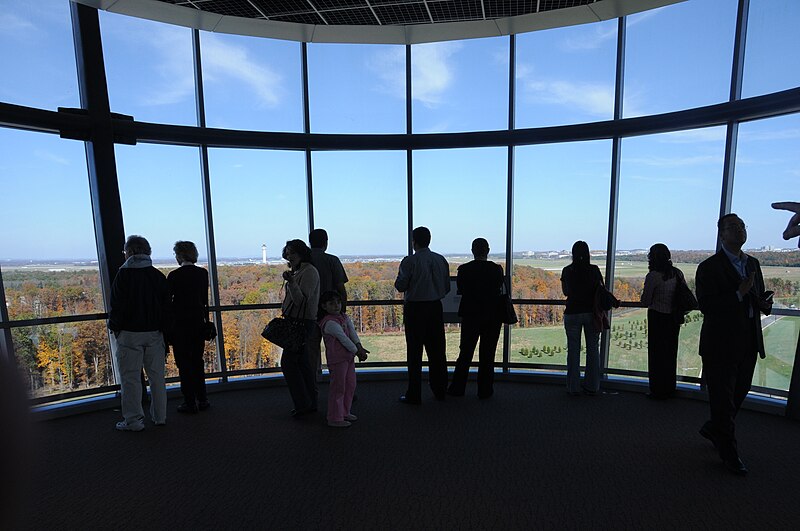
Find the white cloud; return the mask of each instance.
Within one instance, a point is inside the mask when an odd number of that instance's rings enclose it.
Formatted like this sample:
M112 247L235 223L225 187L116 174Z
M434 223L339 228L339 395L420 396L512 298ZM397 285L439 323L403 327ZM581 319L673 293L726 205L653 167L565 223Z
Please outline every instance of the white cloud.
M653 167L683 167L696 166L708 164L721 165L723 161L722 156L710 155L699 155L687 157L651 157L625 158L625 164L635 164Z
M254 58L245 47L233 45L214 35L204 36L203 57L204 73L208 81L213 82L230 79L250 89L256 96L260 105L271 108L277 107L281 103L282 83L282 76L265 64L261 63Z
M617 33L617 26L612 24L604 25L599 25L595 24L591 29L587 28L587 31L583 31L580 37L571 37L564 40L560 43L562 49L566 51L579 51L597 49L607 41L611 39L616 39Z
M444 95L453 84L455 76L454 68L449 59L462 48L462 44L457 42L443 42L445 43L425 44L416 46L413 51L412 70L413 83L412 88L412 98L429 107L436 107L442 103Z
M695 144L699 142L715 142L724 141L726 137L726 127L711 127L701 129L671 132L658 136L659 142L680 144L687 143Z
M371 55L367 58L367 68L375 74L379 78L378 90L397 98L405 99L405 47L393 46L391 47L382 47L378 49Z
M70 161L53 153L46 151L37 149L33 153L35 157L49 162L53 162L60 165L66 166L70 166Z
M752 141L765 141L790 140L800 138L800 129L788 129L768 131L754 131L742 130L740 127L739 136L739 140Z
M572 107L597 116L610 118L614 107L614 87L595 83L573 82L561 80L548 80L544 79L532 80L525 80L523 88L528 99L541 103L553 104Z
M28 20L11 13L0 13L0 34L12 36L25 36L30 32L38 29L35 25Z

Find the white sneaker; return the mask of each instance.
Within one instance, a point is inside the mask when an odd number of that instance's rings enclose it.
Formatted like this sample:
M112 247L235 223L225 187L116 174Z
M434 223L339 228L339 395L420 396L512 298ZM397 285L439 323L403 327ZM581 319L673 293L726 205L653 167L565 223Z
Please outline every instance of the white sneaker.
M344 420L349 421L357 421L358 419L357 415L349 414L344 416Z
M133 425L129 425L126 421L122 420L124 421L117 422L115 426L116 430L123 431L128 431L139 432L145 429L143 424Z
M156 426L164 426L166 425L166 421L155 421L154 424Z
M333 427L341 428L345 428L351 426L351 422L345 421L347 420L344 420L340 421L328 421L328 426Z

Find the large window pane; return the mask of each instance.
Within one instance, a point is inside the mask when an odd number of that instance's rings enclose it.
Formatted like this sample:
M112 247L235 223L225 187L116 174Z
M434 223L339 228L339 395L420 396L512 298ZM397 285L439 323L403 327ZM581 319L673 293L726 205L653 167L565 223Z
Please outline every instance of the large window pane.
M406 152L318 152L313 154L313 161L315 226L327 230L329 237L328 252L340 257L350 280L346 285L349 300L383 300L399 297L394 287L399 259L407 253Z
M623 112L625 117L654 114L696 107L723 102L729 99L731 70L737 6L737 0L694 0L647 11L627 17L627 37L624 98Z
M131 115L138 121L196 125L196 112L191 29L107 12L99 11L103 42L104 56L110 103L113 112Z
M556 305L515 305L519 322L510 327L511 339L509 357L510 363L525 363L566 366L567 345L563 319L564 306ZM586 345L582 340L582 362L585 362Z
M617 295L621 300L638 301L647 271L647 252L650 246L658 242L666 244L671 251L673 263L691 278L698 263L715 252L716 232L724 155L725 127L698 130L623 139L622 148L617 245L616 277L626 286L617 286Z
M514 269L512 277L513 298L563 299L560 282L561 270L571 261L570 250L576 240L586 240L592 251L601 255L592 261L603 269L607 234L610 176L611 144L610 140L520 147L515 148L514 211ZM542 308L538 310L556 311L557 323L561 322L561 309Z
M54 135L27 132L0 128L0 185L3 195L0 211L0 252L6 301L11 319L26 319L100 312L104 311L99 279L99 271L83 142L63 140Z
M198 148L160 145L140 144L136 146L116 145L116 156L124 225L126 235L139 234L147 238L152 248L152 257L155 265L170 268L177 267L172 251L174 243L179 240L188 240L194 242L200 254L200 262L207 260L207 251Z
M308 51L310 123L312 132L335 133L406 133L405 95L405 50L404 46L340 44L309 44Z
M764 359L758 359L753 379L753 385L788 391L791 380L798 338L800 331L800 317L775 316L762 319L765 348L768 356Z
M301 72L301 49L299 43L215 33L201 32L201 50L206 118L207 126L216 128L299 132L303 130Z
M477 149L463 149L416 151L413 155L413 216L414 226L427 226L432 232L431 249L442 254L455 254L471 259L471 241L479 236L489 240L492 255L505 253L505 237L507 189L507 148L482 148Z
M800 3L796 0L751 0L748 20L742 97L749 97L783 90L800 86L800 56L797 52L800 47L800 32L796 31L800 23Z
M782 239L782 233L791 216L790 212L771 210L770 203L778 201L800 201L799 189L800 177L800 114L740 124L732 209L747 223L748 239L744 247L747 252L760 260L768 290L774 290L776 307L800 307L800 254L796 240L788 242Z
M220 274L220 303L225 304L250 304L280 301L281 273L286 267L281 257L282 249L288 239L307 240L308 232L305 168L304 154L300 152L224 149L210 149L209 155L216 248Z
M516 128L525 128L608 120L613 119L616 60L617 20L520 34L516 39Z
M610 333L610 348L609 367L613 369L632 370L647 373L648 367L648 345L647 310L642 308L633 309L627 308L613 310L613 318ZM687 315L686 322L680 327L677 366L677 376L700 377L702 362L698 352L699 339L702 322L702 315L698 310Z
M0 101L10 103L54 110L58 107L80 107L79 102L74 51L70 18L70 2L63 0L3 0L0 4L0 57L0 70L2 77L0 84Z
M245 311L227 311L222 314L222 327L224 335L224 346L228 371L260 369L265 369L279 367L280 358L282 351L279 347L265 340L260 334L266 324L272 319L279 315L280 310L249 310Z
M494 38L412 45L412 95L413 131L417 133L470 131L508 129L508 37Z
M623 139L622 150L617 245L614 292L620 300L639 302L648 268L647 251L656 242L667 244L671 252L673 264L683 272L690 287L694 290L694 276L698 263L715 253L716 239L716 222L718 217L725 141L725 128L706 129ZM611 368L646 370L647 361L646 309L620 308L613 315L609 362ZM696 376L700 360L696 359L701 315L693 313L681 330L679 356L679 374Z
M105 320L65 323L11 329L17 363L31 396L35 397L112 385L115 383Z

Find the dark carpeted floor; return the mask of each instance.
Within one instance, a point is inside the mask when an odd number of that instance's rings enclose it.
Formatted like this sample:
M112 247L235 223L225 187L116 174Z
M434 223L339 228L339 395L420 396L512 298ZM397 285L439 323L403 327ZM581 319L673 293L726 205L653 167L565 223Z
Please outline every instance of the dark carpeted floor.
M353 412L361 418L349 429L327 428L323 413L299 421L289 418L289 394L283 386L212 394L212 410L191 417L172 413L179 402L170 400L168 426L127 434L113 430L120 412L109 410L38 423L35 447L38 451L26 524L31 529L484 529L800 529L800 505L797 494L800 477L800 424L774 416L743 410L738 420L741 455L751 471L744 479L726 472L711 445L696 432L707 416L707 403L689 400L650 402L640 394L569 397L561 386L498 382L494 398L483 402L472 396L437 402L427 397L420 407L396 402L405 387L402 381L362 383Z

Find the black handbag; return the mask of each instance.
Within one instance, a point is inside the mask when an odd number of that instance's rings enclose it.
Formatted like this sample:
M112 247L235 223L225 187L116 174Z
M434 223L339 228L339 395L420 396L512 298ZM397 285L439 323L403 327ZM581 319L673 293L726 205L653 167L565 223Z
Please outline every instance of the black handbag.
M691 311L699 308L698 301L686 282L682 273L675 267L675 274L676 282L675 291L673 297L673 304L672 313L675 320L679 325L685 323L685 316Z
M296 318L289 317L285 315L274 318L266 325L261 334L266 340L288 351L299 351L304 347L306 340L306 327L305 320ZM304 315L305 303L300 308L300 314ZM287 308L287 313L292 305L292 303Z
M217 335L217 331L216 327L214 323L206 320L203 324L202 331L203 339L208 342L213 341Z
M502 288L502 292L499 296L498 306L498 310L501 322L505 324L511 325L518 322L518 318L516 314L515 309L510 296L507 279L505 279Z

